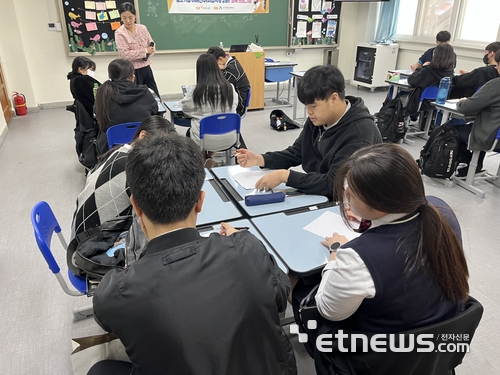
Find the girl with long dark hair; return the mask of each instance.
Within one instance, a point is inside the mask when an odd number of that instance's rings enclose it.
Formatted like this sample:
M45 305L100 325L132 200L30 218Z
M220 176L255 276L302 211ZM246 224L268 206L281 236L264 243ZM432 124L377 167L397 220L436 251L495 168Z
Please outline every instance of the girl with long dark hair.
M232 84L227 81L223 75L218 65L215 57L210 54L206 53L199 56L196 65L196 71L197 83L195 88L181 101L182 111L191 118L191 125L190 136L196 143L200 144L199 130L200 132L200 121L203 117L214 114L227 112L236 113L236 109L238 104L238 96ZM210 150L210 142L205 142L206 149ZM224 140L219 138L218 142L224 143ZM233 137L228 135L228 139Z
M350 241L340 234L336 233L321 243L332 250L330 260L323 270L321 282L315 298L318 310L325 319L339 321L350 318L351 329L370 332L394 333L429 325L451 318L462 311L469 292L467 264L461 242L460 227L450 207L437 197L426 197L422 180L418 167L410 154L399 146L390 144L380 144L361 149L354 153L337 173L335 183L336 198L348 205L350 211L340 210L344 221L349 224L348 216L356 215L363 219L360 228L366 230L357 238Z

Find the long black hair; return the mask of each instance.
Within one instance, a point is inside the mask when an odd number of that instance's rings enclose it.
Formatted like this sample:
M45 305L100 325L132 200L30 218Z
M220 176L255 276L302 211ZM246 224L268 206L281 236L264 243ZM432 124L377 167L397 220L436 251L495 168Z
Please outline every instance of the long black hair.
M67 79L69 80L80 74L78 70L80 68L84 70L90 69L95 70L96 66L95 62L87 57L79 56L73 60L72 65L72 69L67 75Z
M430 65L435 68L440 69L444 69L449 70L454 69L455 65L455 54L453 48L449 43L443 43L436 46L433 55Z
M445 296L456 302L467 300L469 291L468 280L468 269L463 249L456 235L442 214L431 204L427 202L423 183L419 169L411 155L401 147L393 144L378 144L358 150L339 168L335 180L335 199L343 202L346 181L349 188L363 203L376 210L387 214L421 212L418 219L420 228L417 248L415 254L407 254L407 270L418 269L423 272L430 270ZM341 215L346 223L348 223L345 212L341 209Z
M206 53L199 56L197 60L196 67L197 83L195 88L193 91L193 100L196 107L200 108L205 104L209 104L212 109L215 110L220 102L223 111L227 111L231 110L233 103L233 89L231 84L226 80L221 71L214 56L210 54Z
M125 80L134 81L134 67L130 61L122 59L115 59L108 64L108 76L110 80L107 81L102 84L97 91L96 100L96 115L99 127L101 131L105 132L109 126L110 120L109 106L110 106L112 96L115 94L113 84L112 86L112 81L127 81Z

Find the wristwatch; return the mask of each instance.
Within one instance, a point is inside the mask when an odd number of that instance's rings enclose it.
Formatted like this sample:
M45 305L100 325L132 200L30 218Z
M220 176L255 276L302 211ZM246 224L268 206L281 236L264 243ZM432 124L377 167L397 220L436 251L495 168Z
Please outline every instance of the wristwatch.
M337 242L332 243L330 246L330 252L333 253L331 252L336 252L341 245L342 245L341 243L337 241Z

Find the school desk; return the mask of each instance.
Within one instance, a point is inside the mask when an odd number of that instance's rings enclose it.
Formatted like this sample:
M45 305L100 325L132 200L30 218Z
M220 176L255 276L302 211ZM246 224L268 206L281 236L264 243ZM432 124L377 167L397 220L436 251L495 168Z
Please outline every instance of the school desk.
M274 258L280 269L288 275L288 269L281 260L276 254L272 248L263 237L256 228L250 220L246 219L241 219L234 221L225 221L234 227L249 228L245 230L247 230L260 240L265 246L267 250ZM219 233L220 227L220 222L212 225L202 226L197 226L197 230L199 231L202 236L209 236L212 232Z
M196 226L210 224L240 218L242 215L230 198L208 172L207 176L203 184L202 190L206 193L202 210L198 215Z
M260 167L244 168L237 165L225 166L211 169L211 173L215 178L224 188L229 195L249 217L253 217L263 215L319 204L327 202L327 198L323 196L306 194L287 196L284 202L266 204L255 206L246 206L244 199L246 195L251 193L256 189L246 189L236 182L233 176L236 174L247 171L259 171ZM291 189L284 184L281 184L273 190L286 189Z
M277 103L281 106L291 106L290 100L291 88L291 78L290 74L293 70L293 67L298 64L293 62L280 61L276 61L270 62L265 62L265 82L277 82L277 88L276 97L271 100L276 103ZM280 82L284 82L289 81L288 90L288 95L287 100L280 99Z
M300 83L305 73L305 71L293 71L288 73L293 77L294 94L293 111L292 119L295 121L297 120L297 114L296 116L297 111L298 101L298 86ZM303 120L299 123L302 124L307 120L306 113L306 108L304 104L303 115L300 119Z
M289 274L301 277L309 276L319 272L325 266L329 259L330 255L330 251L320 243L324 238L303 229L307 225L321 216L327 211L331 211L335 214L339 214L339 207L328 203L323 205L316 205L309 207L252 218L251 220L259 231L266 239L280 258L289 269ZM341 228L337 231L343 235Z
M191 122L190 118L186 118L182 110L182 105L181 107L180 101L165 101L164 103L165 107L169 110L170 114L170 119L171 123L177 125L185 127L189 127L191 126Z

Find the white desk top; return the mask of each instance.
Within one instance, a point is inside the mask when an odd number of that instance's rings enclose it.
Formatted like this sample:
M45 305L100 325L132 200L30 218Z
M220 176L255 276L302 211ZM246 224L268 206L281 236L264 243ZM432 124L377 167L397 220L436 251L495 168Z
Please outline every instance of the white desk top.
M328 201L326 197L318 195L305 195L287 196L284 202L274 203L255 206L246 206L244 199L246 195L252 193L255 189L245 189L234 180L233 176L238 173L253 170L260 170L260 167L243 168L238 165L228 166L213 168L211 172L220 182L226 185L225 188L232 190L231 196L248 215L252 217L274 213L324 203ZM290 188L284 184L280 184L275 190Z
M206 193L202 210L199 214L196 222L197 226L215 223L219 224L223 221L240 218L242 215L235 205L223 190L207 172L207 176L203 184L202 190Z
M280 213L253 218L251 220L290 270L290 274L304 277L318 272L325 266L329 259L330 254L329 250L320 243L324 238L303 229L307 225L327 211L339 214L339 206L331 206L331 207L312 210L305 209L304 212L288 215L282 212Z
M289 72L289 74L295 77L302 78L306 72L307 71L291 71L293 72Z
M265 67L290 67L298 65L297 63L284 61L275 61L273 62L265 62Z
M409 88L413 87L409 84L408 83L407 79L401 79L398 81L393 81L385 80L385 82L391 85L392 85L404 88Z

